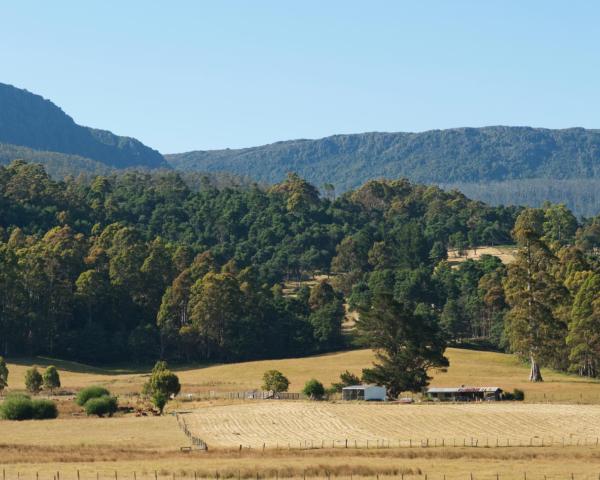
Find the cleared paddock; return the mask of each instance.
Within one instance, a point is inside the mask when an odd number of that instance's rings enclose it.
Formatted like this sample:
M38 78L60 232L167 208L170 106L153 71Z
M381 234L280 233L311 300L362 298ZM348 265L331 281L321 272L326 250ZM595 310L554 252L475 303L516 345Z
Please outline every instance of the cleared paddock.
M600 434L600 405L574 405L498 403L437 405L354 404L307 402L265 401L204 408L185 415L188 428L211 447L228 447L273 448L305 448L327 446L345 447L347 439L349 447L383 446L417 446L428 440L430 445L460 446L475 443L479 446L532 445L558 445L595 444Z

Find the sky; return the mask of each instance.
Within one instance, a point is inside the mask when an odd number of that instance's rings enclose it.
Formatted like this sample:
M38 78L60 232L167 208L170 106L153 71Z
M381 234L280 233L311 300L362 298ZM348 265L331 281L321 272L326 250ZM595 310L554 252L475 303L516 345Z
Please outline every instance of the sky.
M598 128L600 107L600 1L462 1L304 0L300 1L224 0L203 1L21 0L0 2L0 81L37 93L53 101L80 124L134 137L164 153L206 149L247 147L295 138L318 138L333 134L372 131L418 131L466 126L521 125L554 128L581 127Z

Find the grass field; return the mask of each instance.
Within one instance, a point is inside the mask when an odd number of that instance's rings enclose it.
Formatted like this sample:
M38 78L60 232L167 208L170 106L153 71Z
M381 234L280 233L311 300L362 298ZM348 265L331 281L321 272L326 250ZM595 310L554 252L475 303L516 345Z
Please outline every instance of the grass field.
M185 417L190 430L209 444L218 447L235 447L241 445L252 448L286 446L299 447L346 446L364 448L368 446L385 445L406 447L427 442L432 445L457 445L472 444L476 441L478 446L549 444L565 442L579 444L594 442L600 435L600 405L584 405L530 404L508 403L415 405L282 401L278 402L258 402L198 409Z
M534 384L528 383L528 368L512 355L450 348L447 352L451 367L445 372L433 372L433 386L481 385L499 386L505 389L521 388L526 391L527 401L540 402L548 401L557 402L600 403L600 382L543 369L545 383ZM182 383L182 392L233 391L260 388L264 371L271 369L281 370L291 381L290 391L299 391L308 379L317 378L326 385L338 380L339 374L346 369L360 375L362 369L369 366L374 359L371 350L356 350L345 352L295 359L271 360L222 365L181 367L176 369ZM150 367L136 371L115 368L109 369L90 368L80 364L38 358L9 363L9 386L14 389L22 389L25 370L35 363L41 366L53 363L59 368L63 389L74 390L93 384L102 384L118 394L139 392L148 375Z
M209 452L182 453L179 448L190 444L172 416L158 417L120 416L108 419L72 417L69 408L61 408L61 417L53 421L0 422L0 468L6 472L5 480L116 480L133 480L152 479L194 478L194 473L203 478L254 478L324 478L328 475L340 478L390 476L419 480L472 480L482 480L523 479L526 471L528 480L572 480L596 480L600 471L600 447L592 445L600 429L600 382L543 370L546 382L532 385L527 382L528 368L511 355L455 349L447 350L451 365L447 372L434 372L434 386L495 385L508 389L524 388L529 402L558 402L554 404L399 405L292 402L171 402L170 409L199 409L184 416L192 430L209 443ZM226 365L177 367L184 392L233 391L260 387L263 371L273 368L283 371L291 381L291 391L298 391L309 378L315 377L327 384L337 380L339 373L346 369L358 373L373 361L373 353L366 349L305 358L262 361ZM9 362L9 383L12 389L22 389L24 371L35 363L41 367L54 363L60 370L64 390L74 390L93 384L105 385L118 395L139 392L151 369L99 368L41 358ZM370 441L370 449L286 449L288 444L337 440L338 448L346 438L359 442ZM418 441L427 438L438 447L405 449L408 438ZM502 446L509 437L512 443L521 440L523 447L485 448L483 441L494 447L497 435ZM229 449L240 444L256 446L281 442L280 449ZM403 441L403 448L376 449L377 441ZM479 437L479 448L462 448L461 442L464 437ZM541 440L559 442L565 436L567 445L537 447ZM74 408L70 399L61 402ZM534 447L526 446L534 436ZM456 439L458 447L448 447Z

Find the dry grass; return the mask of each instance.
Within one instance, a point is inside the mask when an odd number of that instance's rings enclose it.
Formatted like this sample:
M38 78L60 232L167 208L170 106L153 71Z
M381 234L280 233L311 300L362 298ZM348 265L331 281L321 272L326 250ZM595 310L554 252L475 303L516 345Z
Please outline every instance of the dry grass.
M596 448L533 448L488 449L432 449L351 451L347 450L303 451L268 451L264 454L255 451L231 452L217 450L206 453L174 454L115 460L78 461L50 460L46 462L29 462L29 458L19 462L8 462L3 459L3 450L0 448L0 461L6 470L7 479L33 480L38 472L40 480L51 480L59 470L62 480L75 480L79 470L81 480L114 479L117 470L119 479L133 480L135 471L138 479L154 479L155 472L160 479L185 478L194 478L194 472L201 478L215 479L217 472L221 478L267 478L327 478L328 476L350 480L351 477L374 478L381 476L425 480L468 480L472 472L474 480L496 480L497 473L501 480L523 479L525 471L529 480L570 480L573 473L575 480L596 480L600 466L600 451ZM42 452L33 450L26 452L35 457Z
M187 438L179 429L175 418L171 416L155 417L130 417L97 418L93 417L73 418L61 418L53 420L13 422L7 421L0 421L0 446L11 445L16 445L40 447L64 446L91 447L112 446L110 447L162 450L172 450L188 444Z
M351 475L374 479L376 475L405 475L406 479L435 480L469 479L469 472L474 472L474 480L496 480L496 471L504 479L522 479L526 470L528 480L568 479L573 471L576 480L596 480L600 467L600 447L451 448L296 450L245 450L241 453L218 449L203 453L181 453L178 447L189 444L172 417L119 417L111 419L72 418L65 407L59 420L36 422L0 422L0 465L6 469L6 480L33 480L39 471L39 480L51 480L59 470L61 480L75 480L78 469L82 480L114 480L114 471L118 470L119 479L133 480L134 470L138 479L154 479L154 470L161 480L174 476L193 478L193 471L204 477L214 478L216 470L222 476L249 478L281 477L324 478L326 473L346 479ZM362 432L376 429L370 438L379 437L383 428L394 432L386 436L395 439L401 434L417 438L413 431L432 431L440 441L442 431L446 437L452 428L465 433L493 429L527 436L533 433L546 435L561 428L577 437L592 436L600 424L598 407L537 405L349 405L347 413L329 416L327 408L335 409L343 405L308 404L318 410L296 419L295 437L308 435L316 418L331 431L337 423L340 432L359 423ZM454 349L448 349L451 366L448 372L435 372L433 385L494 384L508 389L525 388L529 400L544 400L600 403L600 383L544 370L546 383L530 385L527 381L528 368L510 355ZM264 370L276 367L290 377L292 390L298 391L307 379L315 377L327 384L336 380L340 372L347 369L357 373L372 363L373 355L368 349L305 358L177 368L185 391L227 391L259 387ZM42 366L52 363L58 365L65 390L74 390L93 384L102 384L119 394L138 392L150 369L99 369L73 363L37 358L32 360L9 363L11 388L21 388L24 371L34 363ZM242 414L248 408L282 408L280 403L239 403L231 407ZM218 417L224 407L204 404L205 410L213 419ZM285 424L293 421L288 411L272 421ZM256 414L246 416L264 424L264 419ZM280 426L271 424L273 439ZM387 414L388 410L401 413L399 417ZM223 428L231 433L235 429L230 425Z
M454 249L448 250L448 261L452 264L457 264L468 259L479 260L482 255L490 255L498 257L503 263L508 264L515 260L515 255L517 250L515 246L483 246L476 249L469 249L465 251L464 255L458 255L458 251Z
M447 353L451 365L447 372L432 372L434 386L483 385L492 385L511 390L518 387L526 391L528 401L542 402L547 401L557 402L600 403L600 382L572 375L567 375L543 369L545 383L534 384L528 383L528 368L512 355L450 348ZM260 388L263 374L268 369L279 369L291 380L290 391L299 391L309 378L316 378L327 385L338 380L340 373L347 369L359 375L363 368L370 366L373 360L373 353L369 350L357 350L303 358L257 361L223 365L182 367L176 369L183 386L183 392L233 391ZM57 364L60 371L63 387L68 390L75 390L93 384L102 384L118 394L139 392L148 375L149 368L134 372L121 369L97 369L70 362L61 362ZM37 358L19 363L9 362L10 375L8 380L11 388L24 389L23 379L25 370L35 363L42 365L55 362L51 360Z
M454 445L471 444L476 438L478 446L517 445L562 443L564 438L569 443L595 442L600 435L600 405L571 405L506 403L417 405L281 401L277 402L257 402L200 409L184 416L190 430L209 444L218 447L235 447L239 445L252 448L296 447L345 446L347 440L350 447L357 446L361 448L379 445L395 447L414 445L427 441L427 445Z

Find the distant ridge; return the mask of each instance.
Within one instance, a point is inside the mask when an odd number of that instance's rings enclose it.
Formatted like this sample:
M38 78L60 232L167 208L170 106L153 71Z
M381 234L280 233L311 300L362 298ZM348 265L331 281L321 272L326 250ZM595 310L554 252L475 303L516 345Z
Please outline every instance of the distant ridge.
M158 151L149 148L134 138L118 136L108 131L89 128L78 125L56 105L40 96L10 85L0 83L0 156L5 164L6 153L14 146L81 157L102 164L107 167L120 169L138 167L152 169L169 167L164 158ZM74 162L75 171L81 166L70 157L60 159L64 162ZM27 150L21 150L23 160L33 160L27 154Z
M228 171L236 174L252 176L258 180L270 183L280 181L290 171L294 171L319 187L326 183L334 184L338 193L355 188L370 179L406 177L415 182L440 184L478 192L480 199L494 203L513 203L512 188L528 189L526 180L537 180L532 188L543 188L526 201L531 204L539 203L542 191L551 195L546 200L567 202L580 214L596 214L600 208L600 131L577 128L559 130L525 127L492 126L480 128L459 128L444 130L433 130L420 133L372 133L337 135L315 140L290 140L252 148L189 152L164 156L171 165L179 170ZM486 198L488 183L493 185L494 198ZM585 180L584 191L580 191L578 180Z

